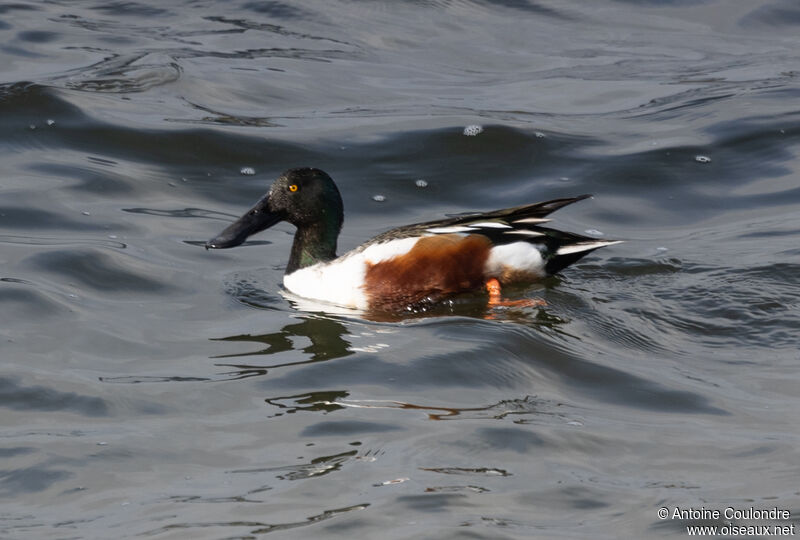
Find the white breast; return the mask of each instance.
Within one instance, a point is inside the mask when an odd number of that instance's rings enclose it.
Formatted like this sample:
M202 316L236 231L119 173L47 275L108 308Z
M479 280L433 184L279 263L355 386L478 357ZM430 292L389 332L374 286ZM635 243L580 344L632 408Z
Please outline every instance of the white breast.
M294 294L303 297L350 308L364 310L368 308L368 298L363 289L367 264L374 264L408 252L419 238L405 238L372 245L360 251L350 252L328 263L321 263L304 268L284 276L283 281L285 287Z

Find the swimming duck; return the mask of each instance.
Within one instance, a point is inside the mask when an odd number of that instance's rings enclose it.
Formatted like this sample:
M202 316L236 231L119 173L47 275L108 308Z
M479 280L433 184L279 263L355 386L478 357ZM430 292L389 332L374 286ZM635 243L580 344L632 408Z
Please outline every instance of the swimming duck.
M337 257L337 241L343 222L343 204L338 188L328 174L317 168L297 168L285 171L271 186L268 193L240 218L206 243L205 248L222 249L241 245L248 237L285 220L297 227L283 282L287 290L301 297L360 310L395 311L413 309L442 300L459 293L487 287L490 304L502 304L500 285L534 280L557 272L596 249L620 242L595 239L544 227L545 216L567 205L591 197L585 195L404 226L384 232L349 252Z

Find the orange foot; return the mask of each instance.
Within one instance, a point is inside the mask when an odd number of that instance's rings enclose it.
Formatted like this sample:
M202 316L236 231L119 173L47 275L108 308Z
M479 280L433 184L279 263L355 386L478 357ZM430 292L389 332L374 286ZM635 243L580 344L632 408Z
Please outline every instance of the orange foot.
M491 278L486 283L486 288L489 294L489 298L488 303L490 307L536 307L548 305L545 300L538 298L530 299L508 300L502 299L500 282L495 278Z

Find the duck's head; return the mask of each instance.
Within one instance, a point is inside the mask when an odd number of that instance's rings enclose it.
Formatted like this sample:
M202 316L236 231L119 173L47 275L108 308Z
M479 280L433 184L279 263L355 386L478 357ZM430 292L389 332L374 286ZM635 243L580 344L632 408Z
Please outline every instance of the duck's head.
M243 243L248 237L266 229L281 221L286 221L298 227L298 238L302 236L315 237L317 243L330 244L332 238L334 252L337 238L343 222L343 203L337 187L328 174L321 170L313 168L298 168L285 171L271 186L268 193L245 214L204 245L208 248L219 249L234 247Z

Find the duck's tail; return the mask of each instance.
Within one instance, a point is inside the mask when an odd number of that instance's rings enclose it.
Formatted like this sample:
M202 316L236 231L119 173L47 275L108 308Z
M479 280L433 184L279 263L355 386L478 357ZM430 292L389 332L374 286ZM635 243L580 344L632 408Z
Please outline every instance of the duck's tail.
M570 233L566 233L559 231L560 235L574 237L565 242L561 239L550 238L551 255L547 259L545 266L546 272L551 275L556 273L579 260L586 255L599 248L621 243L624 241L618 240L599 240Z

